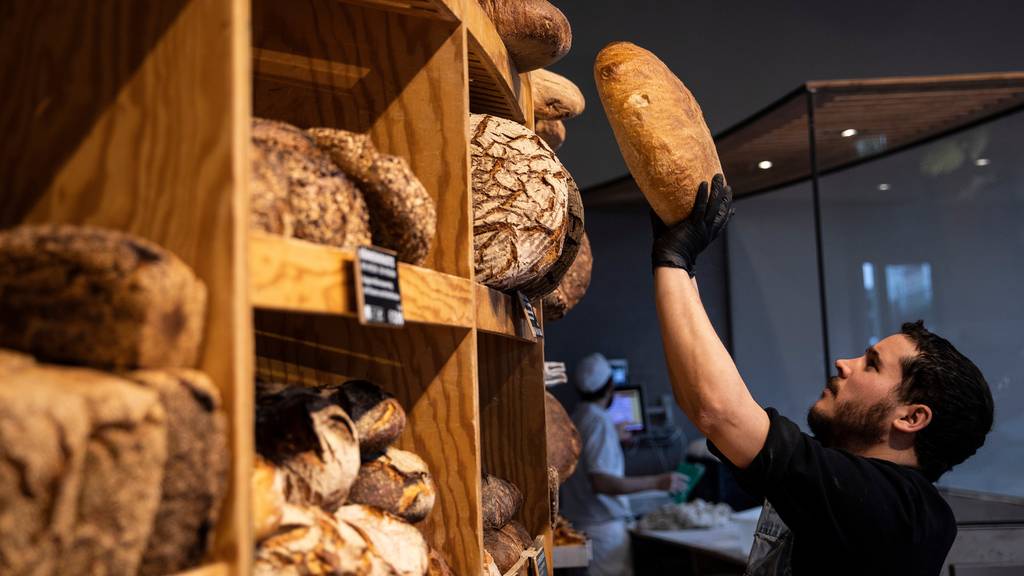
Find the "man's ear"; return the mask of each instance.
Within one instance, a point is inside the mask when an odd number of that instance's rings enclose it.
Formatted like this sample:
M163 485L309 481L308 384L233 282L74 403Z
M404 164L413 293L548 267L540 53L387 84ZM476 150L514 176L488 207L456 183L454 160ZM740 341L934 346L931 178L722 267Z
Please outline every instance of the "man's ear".
M893 426L901 432L908 433L915 433L920 431L926 427L932 420L932 411L927 405L921 404L910 404L898 408L897 418L893 421Z

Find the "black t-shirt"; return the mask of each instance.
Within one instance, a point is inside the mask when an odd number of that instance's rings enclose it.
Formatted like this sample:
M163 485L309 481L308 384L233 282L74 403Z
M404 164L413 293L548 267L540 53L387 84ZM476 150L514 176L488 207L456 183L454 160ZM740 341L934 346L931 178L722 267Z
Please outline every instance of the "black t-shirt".
M736 469L709 440L709 448L732 468L742 488L769 501L793 534L792 567L794 576L830 574L937 576L956 535L955 519L950 508L932 484L917 470L879 459L860 457L840 449L827 448L814 438L803 433L796 424L769 407L770 428L764 447L745 470Z

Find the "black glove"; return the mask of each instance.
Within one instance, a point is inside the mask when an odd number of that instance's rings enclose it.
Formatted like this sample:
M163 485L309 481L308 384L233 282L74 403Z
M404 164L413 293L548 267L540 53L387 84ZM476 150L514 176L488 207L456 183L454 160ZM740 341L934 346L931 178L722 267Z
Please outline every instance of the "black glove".
M690 277L694 276L697 256L723 231L733 213L731 188L724 184L724 177L718 173L712 180L709 194L707 182L702 182L697 192L693 209L688 217L670 228L665 225L655 213L651 212L654 237L652 249L652 268L670 267L685 269Z

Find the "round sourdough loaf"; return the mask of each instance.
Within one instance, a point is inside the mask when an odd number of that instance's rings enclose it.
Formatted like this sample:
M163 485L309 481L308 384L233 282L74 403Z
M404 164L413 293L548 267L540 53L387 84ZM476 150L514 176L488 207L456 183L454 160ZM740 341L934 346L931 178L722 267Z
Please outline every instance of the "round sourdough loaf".
M406 424L406 414L399 401L375 384L365 380L350 380L341 385L324 388L321 392L340 405L355 423L359 439L361 455L365 458L371 458L387 449L401 434Z
M584 296L590 284L593 262L589 238L584 234L576 257L569 269L562 278L557 288L543 298L543 317L545 322L558 320L564 317Z
M569 216L569 195L576 184L548 146L532 131L512 121L487 115L475 115L471 116L470 138L472 161L472 177L474 216L474 243L476 278L482 283L498 290L519 290L548 273L562 255L566 235L573 224ZM560 276L553 282L547 281L540 287L549 291L556 286ZM523 290L531 297L540 296L545 292Z
M363 463L349 494L349 503L374 506L412 523L421 521L430 513L434 506L436 494L435 486L426 463L414 453L397 449L392 447L378 457Z
M615 42L605 47L596 57L594 71L598 92L623 157L638 185L653 209L666 224L672 225L685 218L691 211L699 184L710 181L722 169L712 137L706 125L699 105L685 85L651 52L628 42Z
M542 120L561 120L579 116L585 109L585 99L579 88L566 77L547 70L535 70L530 75L531 91L533 102L535 119Z
M519 488L510 482L484 472L482 479L481 488L482 513L483 527L496 530L508 523L519 510L523 503L523 496Z

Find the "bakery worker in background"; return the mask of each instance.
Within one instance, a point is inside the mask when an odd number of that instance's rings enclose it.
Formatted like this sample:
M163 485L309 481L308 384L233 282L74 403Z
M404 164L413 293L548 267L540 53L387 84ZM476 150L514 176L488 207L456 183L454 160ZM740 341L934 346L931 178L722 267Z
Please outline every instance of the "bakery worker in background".
M699 188L692 214L669 229L654 217L655 239L652 252L656 302L668 367L675 395L685 413L709 440L709 447L732 468L743 488L766 498L747 566L747 575L938 575L956 535L955 516L932 484L944 473L974 454L983 444L993 422L993 402L987 383L978 368L944 339L926 330L921 322L904 324L900 331L867 348L863 356L835 361L836 376L830 378L807 416L813 438L770 407L767 411L755 402L704 311L693 275L698 254L723 231L732 213L731 192L719 175Z
M623 495L646 490L683 491L687 486L687 477L675 472L646 476L625 476L624 457L616 427L607 412L613 397L612 369L607 359L598 352L581 359L573 375L574 383L582 399L573 413L572 418L582 440L582 450L575 472L563 485L560 492L560 512L579 530L585 533L591 539L593 555L589 570L591 576L632 575L632 568L628 524L632 519L629 503Z

